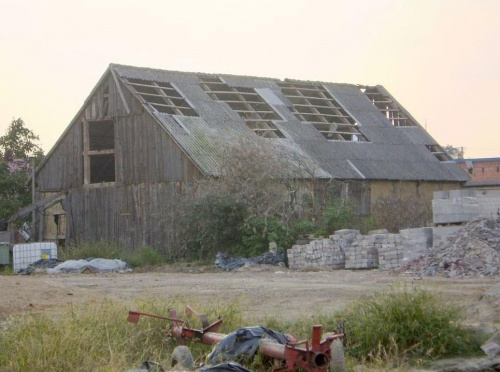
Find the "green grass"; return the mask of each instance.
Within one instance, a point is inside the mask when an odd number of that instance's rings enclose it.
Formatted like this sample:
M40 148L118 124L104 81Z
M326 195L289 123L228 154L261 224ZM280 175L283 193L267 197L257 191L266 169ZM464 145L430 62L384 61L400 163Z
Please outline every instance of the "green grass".
M77 246L72 246L60 249L59 252L59 258L63 260L75 260L91 258L120 259L125 260L132 268L140 267L161 265L165 263L165 258L160 252L150 247L144 246L136 250L132 250L124 248L118 245L104 242L99 242L97 243L87 243Z
M462 327L460 323L464 318L463 310L453 305L443 303L437 294L404 285L394 287L388 291L376 294L356 302L341 315L345 320L347 336L347 345L350 354L359 359L366 359L371 360L401 356L408 356L416 358L434 358L453 355L469 355L479 352L480 340L476 334Z
M174 340L166 341L163 335L168 322L144 317L135 325L126 321L129 309L167 315L170 307L177 309L180 318L185 319L184 304L189 303L196 309L208 315L209 320L213 321L220 316L224 321L219 333L229 333L243 326L261 325L279 331L292 334L298 339L310 339L312 326L320 323L326 332L335 331L338 321L345 321L348 361L350 365L362 363L366 370L397 368L407 370L408 363L419 364L424 360L447 355L470 355L479 350L479 342L475 334L459 326L461 312L457 308L442 303L437 296L424 290L407 287L396 287L390 290L356 302L344 312L337 314L309 315L285 322L278 316L257 320L243 319L241 308L238 304L226 304L222 299L215 299L210 305L200 306L195 299L185 298L169 301L163 300L131 303L105 301L101 303L90 303L42 313L26 313L12 317L6 324L6 328L0 335L0 371L120 371L139 367L144 360L156 361L167 367L171 365L170 355L177 344ZM205 355L211 350L210 346L192 342L189 346L195 358ZM202 328L198 318L194 316L188 318L192 327ZM258 365L254 364L252 368L262 370Z
M8 265L1 265L0 268L0 275L2 275L9 276L14 274L13 271L12 266Z

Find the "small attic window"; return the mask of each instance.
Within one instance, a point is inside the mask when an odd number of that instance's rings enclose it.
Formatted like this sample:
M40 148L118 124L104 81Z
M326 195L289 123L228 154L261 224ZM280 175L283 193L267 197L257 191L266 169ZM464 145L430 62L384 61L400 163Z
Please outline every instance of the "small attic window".
M359 142L369 142L367 138L360 132L359 127L356 122L320 84L300 82L291 82L287 81L278 83L281 88L281 92L293 103L290 109L299 121L312 124L327 140Z
M273 122L273 120L283 120L273 109L253 88L231 87L215 76L205 75L199 76L200 86L212 99L227 103L245 122L247 126L256 134L262 137L269 138L285 138L284 134L279 130Z
M438 145L426 145L427 149L440 161L447 161L452 160L450 156L446 153L442 147Z
M135 93L146 103L159 112L166 113L171 115L190 116L198 116L195 110L176 88L169 83L159 83L151 81L145 81L137 79L126 79L126 81Z
M418 126L415 122L404 113L400 106L389 97L381 93L377 87L371 86L373 87L360 87L360 90L365 94L375 107L377 107L379 110L387 119L393 126L399 127L403 127Z

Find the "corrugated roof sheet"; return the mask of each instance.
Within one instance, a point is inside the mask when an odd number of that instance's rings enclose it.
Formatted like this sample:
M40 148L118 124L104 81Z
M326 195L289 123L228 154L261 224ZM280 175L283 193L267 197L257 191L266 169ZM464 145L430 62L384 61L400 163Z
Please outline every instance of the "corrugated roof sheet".
M249 129L242 118L226 103L213 100L199 85L198 77L204 74L167 71L116 65L111 65L119 77L173 83L195 109L199 117L174 116L155 112L150 107L146 107L205 174L216 175L220 173L221 149L242 140L272 149L278 157L283 156L299 163L289 169L303 169L291 175L297 177L310 177L344 179L401 180L444 181L468 181L468 176L453 162L441 162L424 146L438 143L421 127L394 127L355 85L322 83L327 91L356 121L362 134L368 138L369 142L329 141L311 124L299 121L290 110L291 102L283 95L276 79L228 75L215 75L230 86L237 87L254 88L259 94L284 120L273 121L286 137L282 139L265 139L258 136Z

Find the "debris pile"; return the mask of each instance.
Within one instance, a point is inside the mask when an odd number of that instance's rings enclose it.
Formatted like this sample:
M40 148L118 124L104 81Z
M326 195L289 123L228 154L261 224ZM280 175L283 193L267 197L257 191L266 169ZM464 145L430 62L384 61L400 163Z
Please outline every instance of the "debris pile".
M214 265L215 268L220 268L225 270L230 271L237 269L247 264L254 264L259 265L263 264L272 265L284 266L284 254L280 252L274 253L270 252L266 252L258 256L250 258L234 257L223 253L218 251Z
M34 262L27 267L21 269L16 272L16 274L23 275L29 275L33 273L40 272L45 272L46 269L53 268L57 266L63 262L63 261L57 259L53 259L49 258L51 259L41 259Z
M470 222L462 228L448 237L442 242L429 250L427 257L412 262L396 271L408 273L407 272L422 276L433 276L438 275L455 278L455 277L476 276L491 276L500 274L500 218L498 219L480 219Z

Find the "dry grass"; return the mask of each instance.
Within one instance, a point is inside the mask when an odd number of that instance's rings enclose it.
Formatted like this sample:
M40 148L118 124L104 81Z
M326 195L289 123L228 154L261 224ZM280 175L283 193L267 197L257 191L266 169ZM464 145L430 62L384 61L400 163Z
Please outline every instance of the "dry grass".
M81 306L73 306L50 313L27 313L11 317L4 332L0 333L0 371L122 371L140 366L144 360L154 360L166 367L171 365L170 355L177 344L174 340L165 340L164 335L167 322L143 317L137 324L129 324L126 320L129 309L166 315L172 306L184 317L184 304L189 303L213 320L221 316L224 322L220 332L229 333L243 326L261 325L274 330L289 333L300 339L310 338L312 324L322 324L325 331L335 331L339 320L345 320L348 334L347 343L348 366L357 366L356 371L410 371L409 365L420 366L424 358L469 352L477 345L472 336L457 325L456 309L444 307L435 296L423 291L405 288L399 288L383 294L356 302L352 307L342 314L310 315L291 321L282 321L279 316L258 320L243 320L239 305L217 302L201 307L194 298L169 301L141 302L130 303L105 301L101 303L91 303ZM211 350L209 346L193 342L190 347L195 358L205 355ZM192 327L200 328L199 320L193 316L189 320ZM262 370L262 366L252 365L257 370Z
M12 317L7 330L0 335L0 367L2 371L121 371L140 366L144 360L155 360L166 366L170 366L170 355L176 344L172 341L165 342L164 337L166 322L142 317L138 324L127 323L128 309L132 309L160 314L167 314L168 308L173 307L183 312L180 302L159 302L151 303L139 302L132 306L128 304L106 301L99 304L89 304L78 307L70 307L56 314L27 313L20 316ZM226 320L222 331L228 332L241 325L241 312L233 305L222 307L215 304L203 309L211 319L221 316ZM196 344L192 348L193 354L201 354L209 351L209 346ZM197 319L192 319L194 326Z

